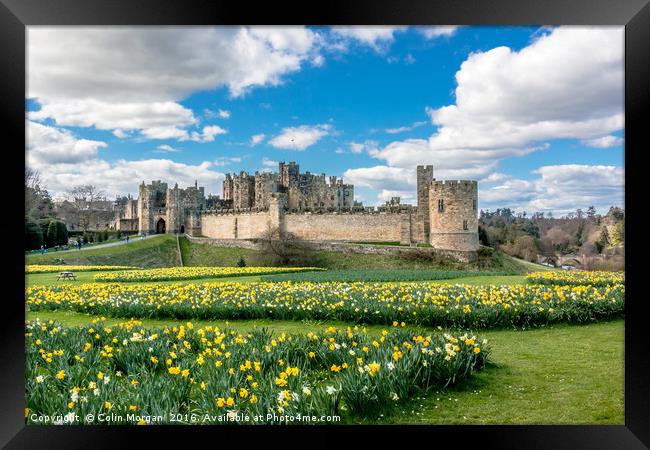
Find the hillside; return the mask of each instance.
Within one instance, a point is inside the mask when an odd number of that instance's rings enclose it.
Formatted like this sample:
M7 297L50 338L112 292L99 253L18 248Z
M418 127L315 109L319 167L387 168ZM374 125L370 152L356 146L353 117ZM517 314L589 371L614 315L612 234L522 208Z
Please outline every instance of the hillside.
M437 257L432 259L420 256L404 257L397 257L389 255L363 254L309 250L292 256L291 261L286 265L299 266L313 266L331 269L423 269L438 268L448 270L490 270L502 272L522 273L532 270L544 270L544 266L527 263L499 252L481 256L477 262L471 264L461 263L445 258ZM235 266L242 258L247 266L263 266L278 265L277 256L263 251L239 248L220 247L206 243L190 242L186 237L180 237L180 243L184 266Z
M26 256L26 264L51 264L55 263L74 265L129 265L143 267L166 267L179 265L179 259L176 241L176 237L171 235L162 235L141 241L135 240L128 244L102 248L57 253L51 252L43 255L39 254Z

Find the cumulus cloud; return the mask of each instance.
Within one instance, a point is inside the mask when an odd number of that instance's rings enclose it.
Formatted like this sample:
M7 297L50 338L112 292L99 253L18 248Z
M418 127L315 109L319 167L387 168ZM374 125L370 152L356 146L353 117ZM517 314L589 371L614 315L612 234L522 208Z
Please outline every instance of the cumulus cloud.
M108 198L129 193L137 195L138 184L144 181L148 184L151 180L158 179L173 183L178 182L180 187L193 185L196 179L200 185L205 186L207 192L217 193L221 192L221 182L224 177L223 173L212 170L215 164L207 161L195 165L180 163L167 159L153 159L129 161L123 160L111 162L101 159L88 160L85 164L49 164L43 167L36 165L32 166L39 170L45 186L55 198L62 198L72 187L82 184L93 184L106 193Z
M456 32L460 26L431 26L429 27L415 27L426 39L434 39L440 37L446 37L453 36Z
M39 171L44 187L56 198L64 197L66 192L75 186L82 184L93 184L105 192L108 197L130 193L136 195L138 182L158 179L177 182L181 185L192 185L195 179L205 186L208 192L220 192L220 182L223 178L223 174L212 170L214 163L204 162L194 165L175 162L167 159L152 159L132 161L122 160L110 162L100 158L97 150L108 146L104 142L80 139L67 130L28 121L26 125L27 131L26 162L28 166Z
M432 122L439 130L427 140L409 140L391 143L375 155L392 165L406 166L425 161L439 162L452 157L456 166L466 164L466 156L471 155L470 160L477 164L529 153L530 149L542 148L534 143L560 138L590 139L623 128L623 28L561 27L541 36L528 46L517 52L504 46L470 55L457 73L456 104L428 110Z
M602 137L593 139L583 140L583 144L589 147L600 148L609 148L622 145L623 143L623 138L617 136L611 135L607 135Z
M264 141L265 137L266 137L265 134L261 133L262 134L256 134L252 136L251 135L250 146L255 146L259 144Z
M214 136L228 133L226 132L228 131L216 125L211 125L204 127L201 133L195 131L191 133L190 138L191 140L202 143L214 141Z
M178 102L197 91L226 87L233 97L240 97L255 87L280 85L286 75L297 71L319 51L317 33L303 27L51 27L33 26L28 28L27 50L28 66L27 76L28 98L35 99L42 109L29 115L32 120L53 119L58 125L89 127L110 130L119 129L118 137L127 130L140 130L145 137L156 138L163 136L180 139L187 135L186 128L197 125L198 121L192 112ZM229 111L221 110L217 113L221 118L229 117Z
M624 171L622 167L601 165L581 165L571 164L564 165L543 166L533 172L539 176L531 180L524 180L508 177L501 183L490 187L480 188L479 199L481 208L493 209L501 207L509 207L518 211L538 212L536 211L564 214L580 208L584 209L593 205L600 212L606 212L610 206L624 206Z
M268 167L277 168L279 164L279 162L277 161L271 160L266 157L263 157L262 162L262 163L264 167Z
M394 36L396 32L405 31L408 27L382 26L337 26L330 29L335 38L343 39L343 41L334 42L333 46L342 50L346 49L347 45L347 41L353 41L368 46L377 51L385 50L394 40Z
M380 205L385 202L389 201L394 197L400 197L400 204L417 204L417 199L415 195L414 191L410 190L403 191L397 190L389 190L383 189L377 196L377 200L376 205Z
M243 160L242 159L241 157L218 157L214 162L215 166L220 166L218 167L229 165L235 163L239 163Z
M269 140L269 144L274 147L291 150L297 150L301 151L313 145L324 137L330 134L332 128L330 124L319 124L317 125L303 125L296 127L290 127L284 128L280 134Z
M525 155L548 148L548 141L555 139L578 139L596 146L617 145L616 139L608 135L624 127L623 104L623 27L559 27L538 35L529 45L518 51L503 47L471 54L462 64L456 75L455 104L425 110L438 130L427 139L408 139L392 142L381 148L370 152L371 156L386 162L389 168L413 168L419 164L434 164L436 178L464 178L483 179L496 171L500 160ZM390 131L402 132L401 127Z
M68 164L83 163L98 156L98 149L108 147L105 142L78 138L70 131L40 124L32 121L26 121L27 135L27 162L29 166L34 166L45 167L49 164L59 164L64 163Z
M155 151L155 152L162 153L167 153L180 152L180 150L166 144L162 144L164 145L159 145Z
M414 188L416 184L415 179L415 168L410 169L384 166L375 166L366 168L348 169L343 174L343 178L348 182L357 186L375 189L398 190L404 191Z
M410 125L394 128L388 128L384 130L386 133L391 134L396 134L411 131L416 128L426 125L428 123L425 121L418 121Z

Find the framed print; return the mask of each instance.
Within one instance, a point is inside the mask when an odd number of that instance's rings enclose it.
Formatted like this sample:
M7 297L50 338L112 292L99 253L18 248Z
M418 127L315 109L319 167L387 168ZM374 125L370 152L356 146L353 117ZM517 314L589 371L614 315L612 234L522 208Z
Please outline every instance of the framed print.
M7 146L7 177L24 172L24 199L7 188L5 301L2 443L9 448L44 446L128 446L135 436L182 443L197 432L221 441L243 442L259 430L294 446L329 438L334 442L354 432L401 443L414 433L433 442L449 438L455 445L506 448L645 448L648 444L648 356L642 284L643 165L638 160L648 140L641 117L647 110L650 7L644 2L413 2L407 5L384 2L325 3L311 10L267 4L253 9L225 2L2 1L3 129L16 145ZM23 210L24 235L11 225ZM24 145L24 158L14 151Z

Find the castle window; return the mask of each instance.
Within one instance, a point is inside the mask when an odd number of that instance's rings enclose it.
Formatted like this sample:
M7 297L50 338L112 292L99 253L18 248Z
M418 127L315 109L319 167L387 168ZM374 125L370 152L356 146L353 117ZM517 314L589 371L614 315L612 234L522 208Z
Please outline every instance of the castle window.
M463 230L468 230L468 222L467 220L463 220Z
M443 212L444 210L444 201L443 199L439 199L438 202L438 210L439 212Z
M475 199L473 199L473 210L476 210L477 208L477 200Z

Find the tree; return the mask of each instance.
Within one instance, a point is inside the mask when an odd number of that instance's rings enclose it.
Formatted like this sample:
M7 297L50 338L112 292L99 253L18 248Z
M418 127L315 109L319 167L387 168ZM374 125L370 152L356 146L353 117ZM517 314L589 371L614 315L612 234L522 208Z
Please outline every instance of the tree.
M58 244L58 230L57 226L56 221L52 220L48 224L46 237L45 241L46 241L48 247L52 247Z
M53 204L49 193L41 187L40 173L30 168L25 168L25 214L29 220L37 220L54 215L53 214Z
M587 210L587 216L589 219L593 219L595 217L596 211L594 206L590 206Z
M237 263L237 266L240 267L245 267L246 265L246 263L242 255Z
M79 225L83 231L87 231L96 215L94 208L95 207L95 203L103 197L103 191L99 190L96 186L88 184L89 185L79 185L73 188L68 192L68 196L71 200L71 204L78 218Z
M599 240L595 243L598 253L602 253L603 250L606 249L609 244L609 238L607 229L604 225L601 230L601 232Z
M39 224L35 222L31 221L25 221L25 249L30 250L39 249L43 242L43 236L41 228Z

